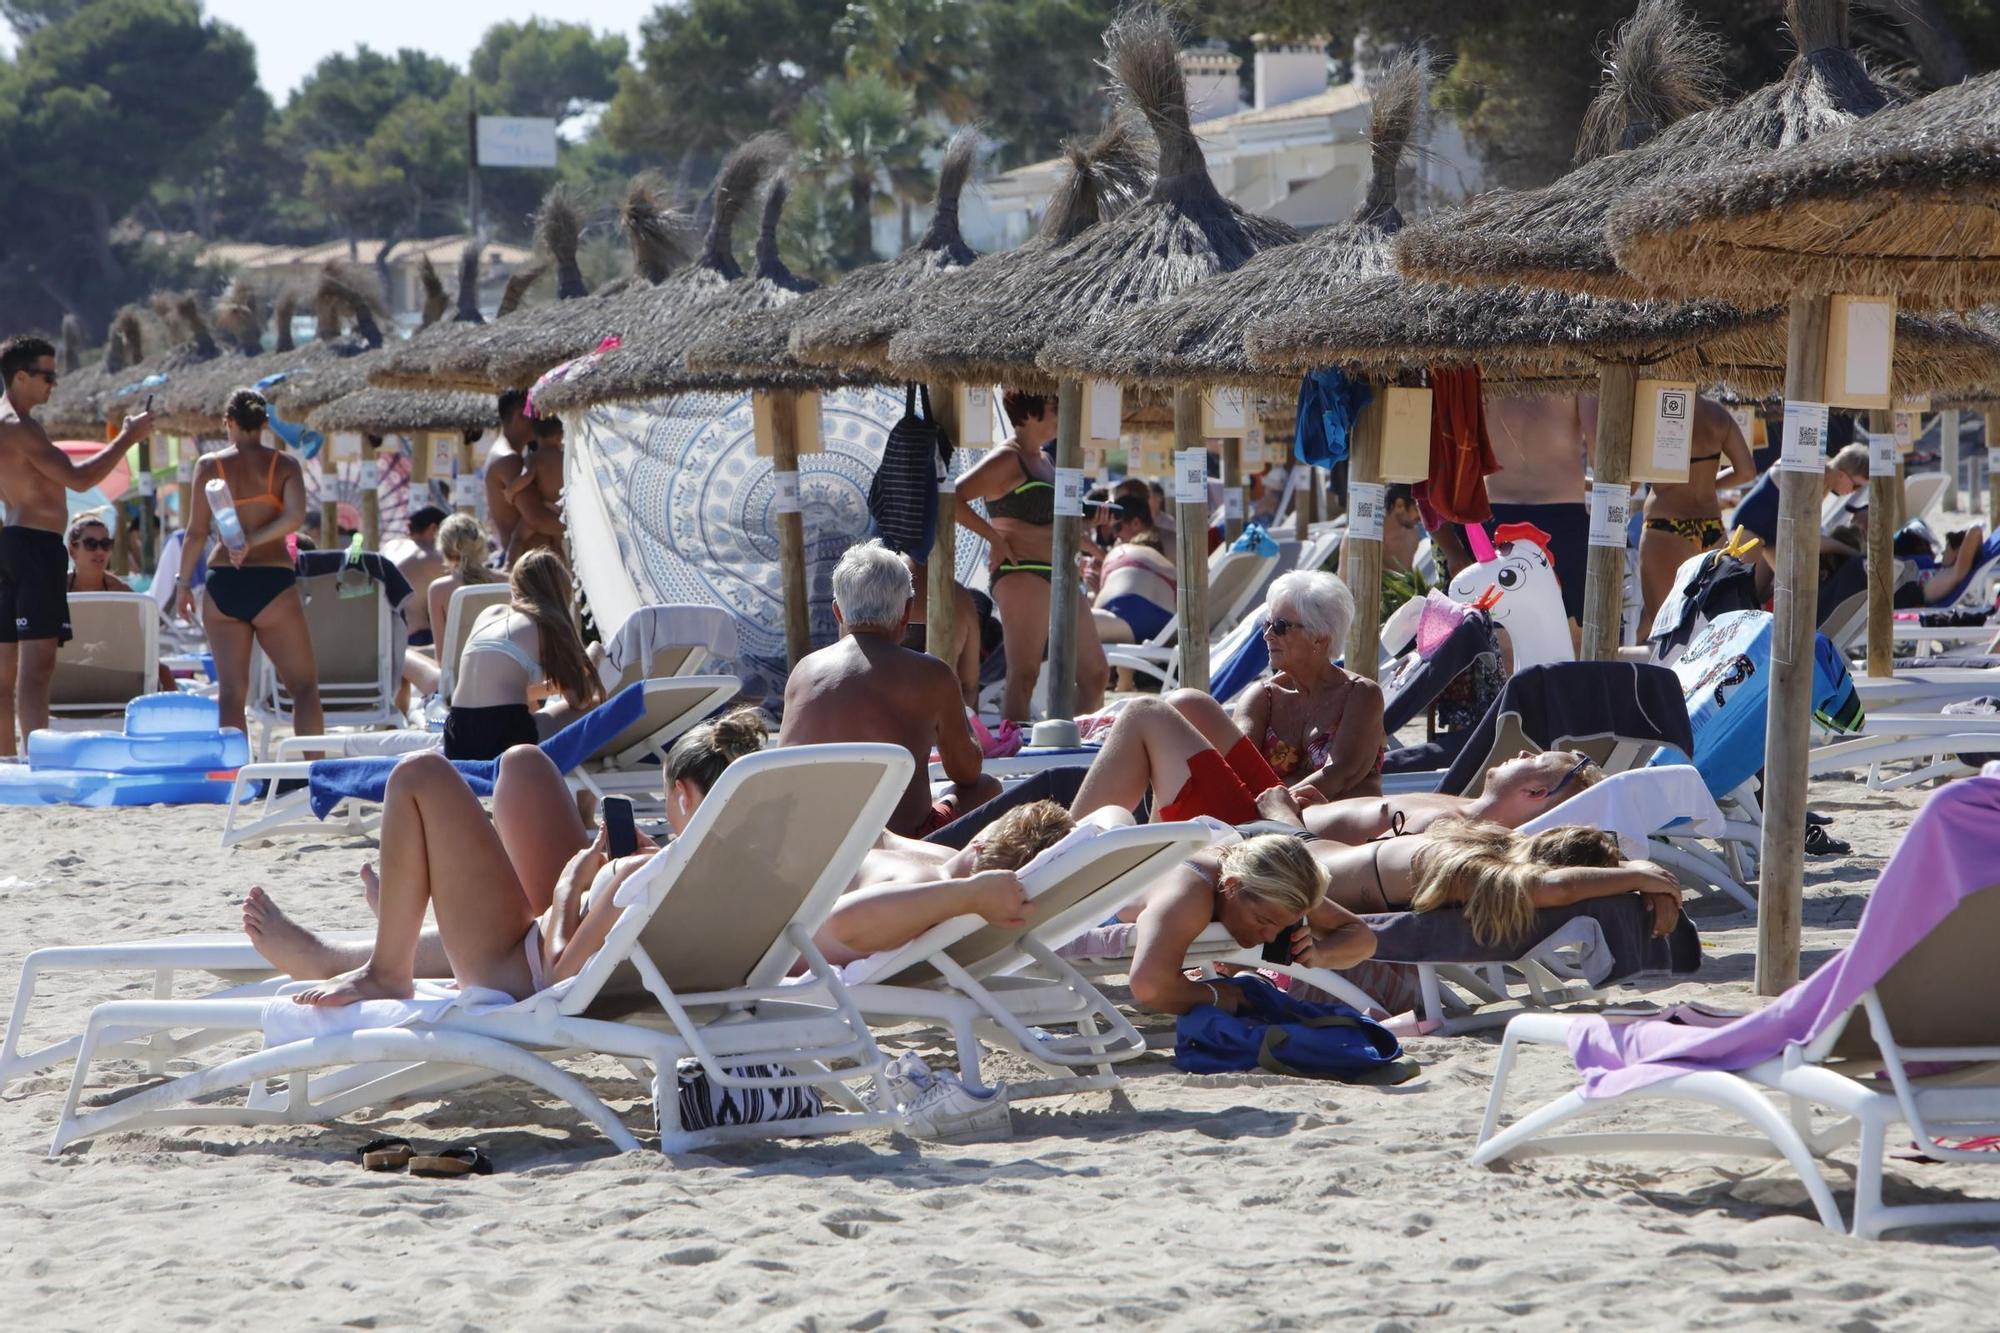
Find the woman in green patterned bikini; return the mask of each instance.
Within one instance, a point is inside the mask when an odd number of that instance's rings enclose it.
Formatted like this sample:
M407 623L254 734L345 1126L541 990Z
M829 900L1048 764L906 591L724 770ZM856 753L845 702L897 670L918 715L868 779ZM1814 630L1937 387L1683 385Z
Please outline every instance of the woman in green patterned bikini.
M1057 414L1055 398L1009 390L1002 403L1015 433L958 480L957 522L987 541L991 591L1003 628L1007 673L1002 709L1004 718L1023 723L1031 721L1031 700L1046 648L1050 621L1052 534L1055 504L1053 451ZM1083 601L1080 583L1077 623L1077 711L1085 714L1101 707L1109 670L1088 603ZM1099 555L1093 543L1080 533L1080 550ZM973 500L985 501L988 514L984 518L970 505Z
M1688 558L1721 545L1726 535L1722 522L1718 486L1743 485L1755 478L1755 467L1749 447L1729 412L1711 400L1697 399L1688 481L1681 483L1655 483L1644 505L1644 524L1639 549L1640 584L1643 608L1638 630L1642 642L1649 631L1656 611L1671 590L1676 571Z

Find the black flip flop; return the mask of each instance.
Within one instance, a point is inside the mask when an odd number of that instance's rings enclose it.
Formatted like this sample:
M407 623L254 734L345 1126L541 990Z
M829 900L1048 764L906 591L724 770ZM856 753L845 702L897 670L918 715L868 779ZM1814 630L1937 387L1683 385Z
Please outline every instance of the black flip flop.
M1853 848L1849 842L1832 836L1825 827L1817 824L1807 824L1804 837L1804 849L1807 854L1817 856L1836 856L1850 854Z
M408 1139L393 1136L376 1139L356 1150L357 1158L365 1170L376 1172L400 1171L412 1160L413 1146Z
M1805 813L1806 822L1811 825L1830 826L1832 819L1829 815L1809 809Z
M413 1156L408 1161L409 1175L430 1178L453 1178L471 1174L488 1175L493 1171L492 1161L477 1146L465 1146L446 1149L432 1154Z

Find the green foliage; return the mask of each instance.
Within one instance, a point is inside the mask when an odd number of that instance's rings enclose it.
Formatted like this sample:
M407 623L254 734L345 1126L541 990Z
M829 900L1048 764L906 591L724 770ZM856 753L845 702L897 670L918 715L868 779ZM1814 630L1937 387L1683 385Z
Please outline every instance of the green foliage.
M795 170L827 190L845 190L849 208L844 237L836 253L848 267L873 261L871 234L876 191L912 183L934 138L917 119L914 93L893 85L879 74L831 78L811 95L792 117L791 130L797 149Z

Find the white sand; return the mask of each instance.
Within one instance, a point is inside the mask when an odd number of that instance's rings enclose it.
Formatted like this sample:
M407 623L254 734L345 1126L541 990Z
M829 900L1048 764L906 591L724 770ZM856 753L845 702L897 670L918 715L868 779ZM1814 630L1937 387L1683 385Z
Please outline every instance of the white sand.
M1547 1159L1495 1172L1466 1165L1497 1049L1492 1036L1412 1041L1422 1080L1387 1091L1268 1078L1190 1079L1157 1058L1126 1065L1128 1103L1094 1093L1017 1112L1010 1143L925 1148L889 1134L718 1150L677 1159L616 1155L572 1113L507 1084L324 1128L135 1132L44 1160L68 1069L23 1081L0 1095L0 1322L10 1327L113 1328L251 1321L274 1327L658 1327L689 1323L829 1329L905 1325L1027 1329L1090 1322L1151 1326L1599 1327L1797 1324L1839 1328L1992 1326L2000 1299L1999 1230L1907 1233L1873 1244L1826 1236L1781 1163ZM329 838L230 853L217 848L218 810L0 811L1 882L47 881L0 889L0 974L10 983L31 947L234 928L243 890L260 882L311 925L352 929L368 924L354 876L369 844ZM1829 783L1814 794L1859 850L1853 859L1811 865L1806 960L1813 967L1848 939L1873 876L1919 801ZM449 1183L363 1173L350 1154L365 1139L390 1133L483 1144L500 1165L494 1177ZM1711 959L1701 980L1656 995L1745 999L1755 931L1747 915L1696 905ZM2000 1173L1957 1167L1897 1168L1891 1199L1993 1196ZM78 1020L90 1002L149 993L137 976L56 978L48 1014ZM1538 1101L1569 1086L1560 1053L1529 1051L1519 1088ZM1628 1122L1664 1126L1683 1114L1654 1105ZM130 1067L105 1071L100 1086L135 1077Z

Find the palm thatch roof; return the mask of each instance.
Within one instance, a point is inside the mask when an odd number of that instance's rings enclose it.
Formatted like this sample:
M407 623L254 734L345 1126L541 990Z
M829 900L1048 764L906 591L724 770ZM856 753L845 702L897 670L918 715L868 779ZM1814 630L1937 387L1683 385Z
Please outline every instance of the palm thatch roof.
M933 202L934 212L923 236L910 249L892 259L857 270L805 302L796 303L772 318L789 325L788 348L798 360L836 367L878 367L889 338L903 326L898 310L876 307L871 315L869 305L883 297L905 296L924 287L934 276L971 265L977 257L960 232L960 207L963 190L976 164L980 144L976 133L966 128L953 137L941 164Z
M712 299L745 275L732 250L735 226L766 180L791 154L784 136L765 132L738 146L723 163L713 191L714 205L700 258L654 285L638 281L611 300L570 310L574 318L532 322L510 336L490 342L485 364L486 379L496 387L527 387L551 368L591 351L609 334L639 340L673 336L683 314ZM671 353L676 361L686 345L682 342Z
M1657 287L1776 300L1792 294L1846 292L1895 293L1906 306L1964 309L2000 298L2000 74L1989 73L1821 135L1743 166L1723 168L1627 199L1611 211L1607 230L1617 262L1639 280Z
M489 430L499 425L495 395L453 391L388 389L367 387L315 408L305 417L308 425L324 433L344 432L375 436L408 435L423 432L464 432Z
M1239 268L1260 250L1295 242L1299 235L1284 223L1246 213L1225 199L1214 185L1190 122L1176 26L1158 6L1149 3L1125 9L1107 31L1108 67L1123 96L1149 123L1159 147L1158 174L1145 200L1016 266L1005 284L981 300L931 306L890 346L890 362L934 383L990 380L1033 381L1055 373L1097 378L1112 373L1104 359L1090 354L1037 360L1058 337L1089 327L1105 332L1207 278Z
M461 318L451 324L434 326L429 337L410 340L371 368L374 382L385 387L448 388L490 393L496 386L488 379L485 367L489 352L511 337L519 337L538 322L551 320L572 301L581 298L582 280L575 253L584 225L579 203L565 191L557 188L546 195L536 218L536 240L542 259L510 277L502 303L503 313L488 325L463 319L464 293L461 289ZM558 273L558 301L554 304L521 309L528 288L553 267Z
M1139 118L1121 109L1096 137L1066 143L1063 152L1069 166L1053 192L1035 234L1017 248L977 257L970 265L936 269L915 284L895 286L856 301L844 314L850 337L815 342L831 362L872 373L874 378L896 380L906 378L889 360L889 347L895 335L911 325L925 308L973 301L1005 287L1015 272L1042 253L1073 240L1087 228L1122 212L1144 196L1156 168L1150 133ZM831 355L837 341L845 341L837 358Z
M319 290L322 305L325 310L344 312L353 330L348 335L319 339L296 351L285 365L264 370L266 376L281 368L286 378L266 389L266 395L288 419L301 419L315 407L366 386L366 367L386 341L379 321L384 309L383 302L370 277L352 266L336 261L323 269Z
M1655 290L1619 269L1604 228L1612 207L1639 191L1685 187L1696 174L1815 137L1872 114L1899 99L1892 90L1874 81L1846 46L1848 0L1785 0L1797 54L1781 78L1733 103L1688 116L1641 146L1595 159L1540 190L1496 192L1407 228L1394 243L1396 262L1405 273L1422 278L1493 285L1525 283L1629 299L1644 299Z
M748 277L728 284L708 300L677 311L661 310L653 324L626 336L625 344L569 377L537 390L536 410L566 411L603 402L636 402L701 390L824 388L842 379L817 368L803 368L789 358L749 376L690 369L688 349L742 319L785 307L817 289L819 284L791 273L779 253L778 230L789 189L782 176L767 191L756 247L756 267Z
M1423 51L1409 51L1398 57L1371 90L1372 174L1367 194L1351 221L1324 229L1298 245L1280 246L1257 254L1239 269L1199 282L1175 298L1129 315L1114 328L1081 331L1052 345L1047 359L1081 360L1090 355L1101 359L1114 378L1130 384L1205 383L1277 388L1278 375L1251 363L1242 339L1250 324L1276 310L1305 309L1362 280L1390 272L1388 240L1404 223L1397 206L1396 173L1428 103L1430 63Z
M104 356L99 362L72 373L64 373L50 399L36 415L52 436L94 436L106 421L101 397L129 367L144 360L147 335L143 307L128 304L116 313L108 333Z
M136 363L105 376L95 396L99 423L138 411L147 397L153 398L155 414L168 413L166 402L170 386L178 379L194 377L200 369L223 355L201 303L192 293L157 293L150 299L153 312L167 330L172 343Z

